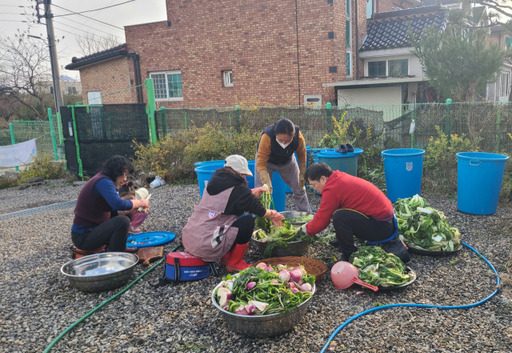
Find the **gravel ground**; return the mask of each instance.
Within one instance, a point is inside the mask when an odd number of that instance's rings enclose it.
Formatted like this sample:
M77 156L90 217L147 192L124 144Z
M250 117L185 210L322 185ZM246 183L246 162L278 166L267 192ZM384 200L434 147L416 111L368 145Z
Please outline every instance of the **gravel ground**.
M317 284L317 290L304 318L290 332L276 338L256 339L247 338L230 331L210 300L211 291L222 278L212 276L200 281L178 283L156 288L149 285L156 283L164 268L162 263L122 295L101 308L78 325L53 346L52 352L311 352L319 352L337 327L350 318L379 304L414 303L459 306L478 302L488 297L496 288L495 277L487 264L466 246L457 255L434 257L413 254L409 266L417 273L417 281L402 289L375 293L354 286L344 291L336 290L327 273ZM22 190L14 189L0 190L0 264L0 352L41 352L69 326L123 288L100 293L84 293L72 288L60 272L60 267L70 259L69 247L73 204L61 208L48 205L75 200L81 188L57 179ZM457 212L456 200L425 196L433 207L445 212L450 223L460 229L464 242L478 251L491 262L500 274L502 284L498 294L484 304L467 309L446 310L411 307L394 307L361 316L344 327L334 338L328 352L510 352L512 348L512 302L511 285L512 213L510 208L500 206L494 215L484 217ZM197 185L173 186L165 185L152 191L151 212L143 226L146 231L167 230L179 235L199 198ZM314 244L305 256L320 258L331 264L340 254L328 245ZM245 260L257 261L262 255L251 245ZM317 209L321 197L310 192L310 199L313 209ZM146 270L138 265L132 280ZM165 246L166 253L175 246L177 240ZM294 209L289 196L286 209ZM220 269L220 276L225 275L224 269Z

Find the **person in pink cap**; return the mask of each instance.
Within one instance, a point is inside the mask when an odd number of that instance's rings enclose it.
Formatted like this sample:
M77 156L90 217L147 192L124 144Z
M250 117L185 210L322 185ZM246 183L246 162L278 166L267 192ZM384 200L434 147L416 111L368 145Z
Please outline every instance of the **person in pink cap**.
M250 213L260 217L269 218L276 225L282 225L283 216L276 211L265 208L259 198L265 189L261 187L250 190L245 176L253 176L245 157L238 155L231 155L226 158L224 167L217 170L208 182L200 202L194 209L193 213L182 231L182 242L185 249L189 254L196 256L207 262L215 262L220 260L230 272L240 271L250 266L244 260L244 256L249 244L254 228L254 216L246 213Z

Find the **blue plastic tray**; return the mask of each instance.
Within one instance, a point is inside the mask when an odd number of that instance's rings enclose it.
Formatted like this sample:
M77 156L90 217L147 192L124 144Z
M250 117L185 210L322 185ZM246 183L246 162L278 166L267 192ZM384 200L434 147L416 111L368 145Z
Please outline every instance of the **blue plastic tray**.
M141 248L157 246L165 244L170 242L174 240L176 236L173 232L159 231L154 232L150 232L128 235L126 247L134 247Z

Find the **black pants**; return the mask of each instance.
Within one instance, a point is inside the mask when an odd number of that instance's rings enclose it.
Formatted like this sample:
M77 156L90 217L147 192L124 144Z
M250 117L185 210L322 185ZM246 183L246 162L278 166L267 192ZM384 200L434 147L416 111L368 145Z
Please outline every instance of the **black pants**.
M343 255L343 260L347 260L353 252L357 251L357 248L354 243L354 236L362 240L371 241L379 241L390 237L394 232L394 227L393 220L385 221L378 221L359 212L349 209L338 209L333 215L332 220L335 231L339 249Z
M252 236L254 229L255 218L249 215L245 215L235 221L232 226L237 227L239 230L235 242L237 244L245 244L249 242Z
M125 215L120 215L112 218L88 231L87 230L82 234L72 232L72 240L74 245L80 249L85 250L94 250L106 244L109 251L124 251L126 247L126 242L128 235L130 223L130 218Z

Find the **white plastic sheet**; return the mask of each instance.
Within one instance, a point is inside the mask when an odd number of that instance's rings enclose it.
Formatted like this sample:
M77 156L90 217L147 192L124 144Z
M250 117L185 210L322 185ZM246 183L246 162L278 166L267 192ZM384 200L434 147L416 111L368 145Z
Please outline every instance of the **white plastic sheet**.
M33 156L37 156L36 139L32 139L21 143L13 144L15 145L0 146L0 167L9 167L22 166L33 162Z

